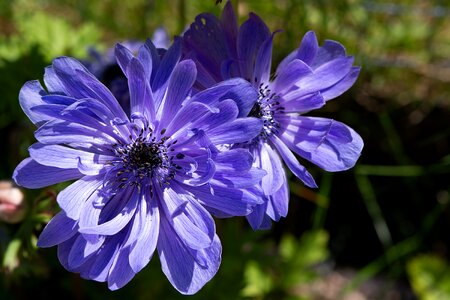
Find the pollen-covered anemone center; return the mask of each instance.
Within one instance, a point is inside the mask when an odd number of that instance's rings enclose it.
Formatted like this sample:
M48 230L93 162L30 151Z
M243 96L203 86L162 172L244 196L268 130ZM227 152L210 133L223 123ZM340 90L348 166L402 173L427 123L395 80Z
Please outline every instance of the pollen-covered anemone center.
M248 115L250 117L260 118L264 122L263 129L260 134L256 139L266 138L273 133L277 132L279 127L279 123L276 119L276 113L281 112L285 109L280 106L279 96L271 92L268 85L260 84L259 89L259 96Z

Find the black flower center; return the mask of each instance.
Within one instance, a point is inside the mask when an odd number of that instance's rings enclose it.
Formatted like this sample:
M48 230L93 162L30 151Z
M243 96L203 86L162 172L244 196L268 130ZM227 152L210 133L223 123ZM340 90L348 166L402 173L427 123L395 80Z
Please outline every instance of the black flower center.
M144 185L151 187L152 183L158 182L159 185L168 184L174 177L177 166L172 161L175 154L173 146L177 141L170 142L168 137L163 136L156 139L153 131L149 129L142 129L138 136L134 138L130 135L130 143L126 144L120 143L113 145L113 151L116 157L114 164L115 175L115 182L119 183L118 187L121 188L128 186L136 186L139 188ZM161 131L161 135L165 132Z
M127 160L126 164L131 168L136 169L147 170L151 170L161 165L163 161L164 152L161 148L161 145L153 143L137 143L135 142L128 151Z

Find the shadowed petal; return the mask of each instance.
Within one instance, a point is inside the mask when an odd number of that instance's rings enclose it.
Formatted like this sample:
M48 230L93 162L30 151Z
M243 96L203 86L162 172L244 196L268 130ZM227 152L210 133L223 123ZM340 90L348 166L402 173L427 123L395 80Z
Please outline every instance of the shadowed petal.
M65 212L61 211L53 217L50 221L45 227L38 239L37 246L42 248L51 247L61 243L69 239L76 234L78 226L76 221L67 217Z
M270 32L265 23L254 13L250 13L248 20L242 24L239 30L237 41L237 46L241 76L241 77L250 81L253 81L254 67L258 62L256 61L258 53L263 43L270 38Z
M174 287L182 294L192 295L202 288L216 273L220 265L222 248L218 237L215 235L210 246L200 250L193 250L188 248L174 231L167 221L163 219L161 223L161 232L159 236L157 249L159 254L162 270Z
M21 107L24 112L33 123L37 125L48 120L48 117L32 110L33 107L44 104L42 97L48 93L44 90L38 80L32 80L34 81L29 81L24 84L19 93L19 102Z

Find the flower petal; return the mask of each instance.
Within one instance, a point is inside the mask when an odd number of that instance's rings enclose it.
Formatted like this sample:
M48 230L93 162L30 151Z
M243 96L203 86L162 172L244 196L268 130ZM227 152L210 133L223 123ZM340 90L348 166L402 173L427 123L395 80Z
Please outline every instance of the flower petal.
M258 161L258 165L261 169L266 171L266 175L262 179L261 185L265 194L270 195L274 194L282 185L285 171L282 164L281 160L279 156L276 152L268 143L263 143L260 148L259 156L254 155Z
M162 207L164 208L164 214L179 238L188 247L192 249L202 249L211 245L215 230L215 225L213 220L209 213L193 198L188 193L183 193L180 187L172 185L172 188L168 188L164 190L163 195Z
M51 247L59 244L69 239L77 233L78 226L76 221L67 217L65 212L61 211L53 217L50 221L45 227L38 239L37 246L42 248Z
M134 217L138 220L139 226L133 222L132 227L132 231L137 227L135 235L135 240L130 249L129 262L130 266L135 273L139 272L142 268L146 266L151 259L156 248L160 229L160 215L156 200L148 198L141 201L141 206L138 213ZM132 236L131 232L129 236Z
M319 49L318 44L317 38L314 32L312 31L308 31L304 36L297 51L297 53L296 58L301 60L308 65L311 65L315 58Z
M83 175L76 169L64 169L53 167L45 166L38 163L31 158L26 158L18 165L14 171L13 178L18 185L28 188L40 188L52 185L58 183L75 179L81 178Z
M33 107L44 104L42 97L48 93L44 90L38 80L32 80L34 81L29 81L24 84L19 93L19 102L21 107L24 112L33 123L33 124L37 125L48 120L48 117L32 110Z
M83 226L84 224L80 223L79 233L103 235L112 235L116 234L124 228L130 221L135 214L135 213L140 196L136 188L132 193L129 198L126 197L127 193L122 194L122 196L125 195L122 201L127 202L126 203L119 213L115 214L112 218L100 224L93 226L87 227ZM117 194L115 198L118 198Z
M119 289L128 283L135 275L130 265L128 260L130 248L121 248L115 256L115 258L111 266L108 276L108 286L110 290L115 290Z
M255 118L250 117L246 118L240 118L217 127L209 131L208 135L211 141L215 144L228 144L241 143L246 142L251 140L255 137L261 132L263 124L262 120Z
M271 136L271 141L277 149L283 160L295 176L302 180L305 185L312 188L316 188L317 186L314 179L311 175L306 169L305 167L300 164L294 155L284 143L284 142L274 135Z
M282 140L292 149L304 158L312 162L327 171L339 171L346 170L353 167L359 157L363 147L363 142L360 136L352 129L344 124L331 119L297 116L292 116L286 129L281 136Z
M249 81L254 81L253 74L254 67L258 62L256 61L258 52L264 42L270 38L270 31L264 22L254 13L249 13L249 19L240 26L237 41L237 46L241 76L243 78Z
M66 213L67 217L72 218L70 219L78 220L82 209L84 204L92 194L96 192L103 183L103 178L95 176L85 176L70 185L60 192L57 197L57 201L60 206Z
M172 74L170 78L164 103L163 104L163 108L160 115L165 117L160 119L163 123L166 120L171 120L181 108L183 102L187 97L189 93L196 78L197 72L195 64L192 60L184 60L176 65ZM165 126L167 124L162 123L161 126Z
M149 122L153 121L155 118L155 110L154 101L152 93L149 82L144 70L144 67L137 58L132 58L127 67L126 73L128 78L128 83L130 95L130 102L131 114L136 113L140 113L144 115Z
M190 249L183 243L178 235L174 231L167 221L163 219L161 223L161 233L159 236L157 249L159 254L162 270L172 284L180 293L190 295L194 294L204 286L216 273L220 265L222 249L219 238L215 235L210 246L200 250L194 250ZM202 258L199 264L200 257Z
M47 145L39 143L34 143L29 149L30 156L37 162L43 165L65 169L72 168L77 168L79 158L83 163L90 164L98 164L102 165L106 163L114 157L108 156L103 155L75 149L68 147L60 145Z
M334 85L320 92L325 100L328 100L333 99L339 96L350 88L355 82L360 72L360 67L352 67L349 73L341 80Z

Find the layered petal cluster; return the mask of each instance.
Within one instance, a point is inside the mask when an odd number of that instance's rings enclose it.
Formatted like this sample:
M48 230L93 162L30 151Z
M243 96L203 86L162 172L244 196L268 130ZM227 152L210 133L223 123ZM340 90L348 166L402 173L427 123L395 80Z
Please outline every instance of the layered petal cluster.
M118 65L126 77L130 98L129 113L125 112L111 92L77 60L67 57L57 58L45 71L43 88L38 80L27 82L21 90L19 97L22 108L32 122L38 127L35 133L37 142L29 148L30 157L21 162L14 172L13 178L19 185L29 188L39 188L70 180L75 180L56 197L62 210L47 225L39 238L38 247L58 246L58 256L61 263L68 270L79 273L84 278L108 283L109 289L118 289L130 281L150 260L157 250L163 271L175 288L185 294L193 294L215 275L221 260L221 246L211 214L237 216L249 215L253 206L261 204L262 200L246 190L260 181L266 172L254 168L252 155L245 149L230 149L227 145L246 142L259 134L264 121L253 117L239 118L239 103L249 96L258 96L250 84L243 79L232 79L210 87L191 97L191 89L197 77L197 68L192 60L181 60L181 46L178 40L161 57L153 43L149 41L139 48L136 56L125 47L118 43L115 53Z
M127 79L117 63L114 48L109 48L103 53L94 48L89 48L89 59L82 61L86 68L109 89L127 114L130 112L130 97L128 88ZM160 27L155 30L151 39L152 42L160 55L163 55L170 46L170 39L168 34L164 27ZM144 43L143 41L131 40L120 43L135 54L138 53L139 49Z
M263 128L257 137L244 143L234 144L233 148L245 148L250 150L254 157L253 165L268 172L259 185L265 196L265 202L257 207L247 218L254 229L270 227L270 219L276 220L287 215L289 195L285 171L282 162L308 187L317 187L313 177L297 159L294 153L327 171L332 172L346 170L353 167L360 155L363 145L362 139L353 129L335 120L304 115L312 110L320 108L329 100L339 96L353 85L360 71L359 67L353 66L354 58L346 55L345 48L338 42L328 40L320 47L313 31L305 34L299 46L279 64L272 80L271 73L272 41L274 35L257 15L251 13L248 19L239 27L231 3L227 2L220 19L211 14L206 13L198 15L183 36L183 55L195 62L199 73L195 85L195 91L202 91L223 80L231 78L243 78L252 84L258 93L258 97L248 97L238 104L241 116L257 117L264 122ZM215 99L206 102L211 106Z

